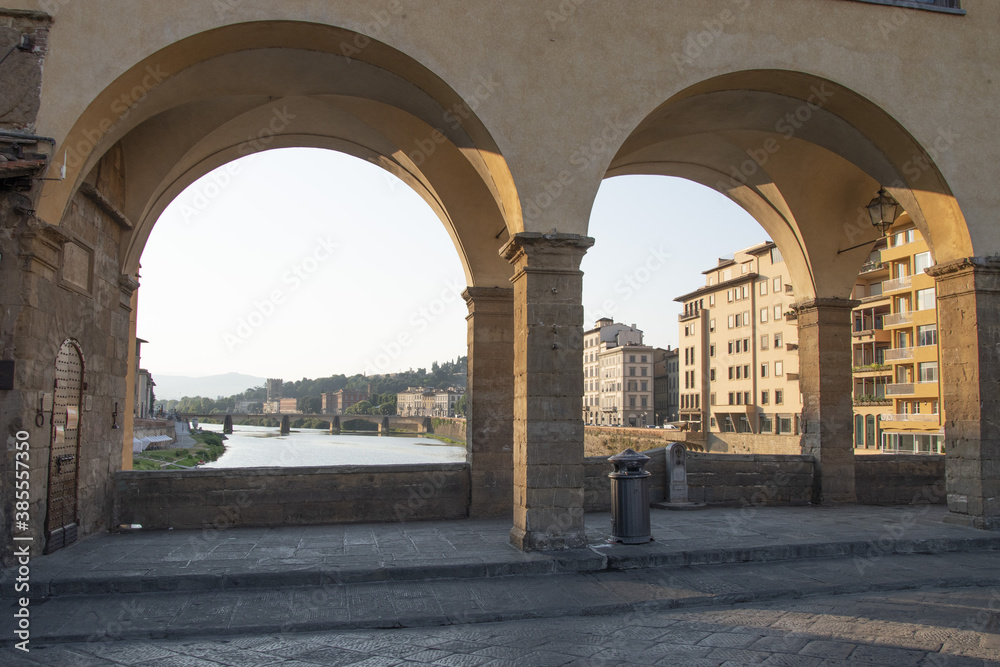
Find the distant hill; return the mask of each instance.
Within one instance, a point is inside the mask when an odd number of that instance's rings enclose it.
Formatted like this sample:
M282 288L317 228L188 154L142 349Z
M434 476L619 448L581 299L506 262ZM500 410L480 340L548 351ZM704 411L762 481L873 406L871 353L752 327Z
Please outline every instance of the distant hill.
M200 396L209 398L228 397L253 387L265 385L265 378L256 377L238 373L231 373L201 377L161 375L153 373L153 380L156 385L154 390L157 400L179 400L185 396L195 397Z

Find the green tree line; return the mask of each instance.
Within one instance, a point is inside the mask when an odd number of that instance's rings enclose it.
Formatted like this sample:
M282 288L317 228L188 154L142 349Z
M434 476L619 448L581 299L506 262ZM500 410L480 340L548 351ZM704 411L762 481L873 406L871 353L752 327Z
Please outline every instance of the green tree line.
M364 391L371 387L372 397L348 409L347 413L396 415L396 394L412 386L420 386L444 389L452 386L463 389L466 385L467 357L460 356L454 361L434 362L429 370L425 368L412 369L392 374L365 376L360 374L349 376L341 374L315 379L303 378L297 381L284 381L282 389L284 398L296 398L298 410L308 414L320 414L322 405L321 394L340 390L355 391ZM157 401L156 406L167 412L174 410L183 413L212 414L225 414L235 412L238 402L251 401L249 412L261 413L266 396L266 387L258 386L249 388L233 396L212 398L198 396L166 401ZM463 398L460 403L464 410L465 403Z

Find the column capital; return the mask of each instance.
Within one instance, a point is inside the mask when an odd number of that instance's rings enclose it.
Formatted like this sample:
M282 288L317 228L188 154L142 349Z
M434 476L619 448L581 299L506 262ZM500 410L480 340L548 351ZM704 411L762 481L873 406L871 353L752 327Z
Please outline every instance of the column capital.
M973 256L950 261L928 267L925 272L935 278L942 278L965 273L989 273L1000 274L1000 256L977 257Z
M474 302L493 301L512 301L514 296L514 292L513 288L507 287L491 287L469 286L462 292L461 296L471 308Z
M826 309L840 309L851 310L861 304L861 301L852 299L845 299L833 297L818 297L804 300L791 304L791 308L798 313L802 311Z
M593 238L575 234L526 232L514 234L500 251L501 256L516 267L516 272L512 282L523 272L540 269L549 272L557 272L574 273L579 272L579 266L584 254L595 242Z

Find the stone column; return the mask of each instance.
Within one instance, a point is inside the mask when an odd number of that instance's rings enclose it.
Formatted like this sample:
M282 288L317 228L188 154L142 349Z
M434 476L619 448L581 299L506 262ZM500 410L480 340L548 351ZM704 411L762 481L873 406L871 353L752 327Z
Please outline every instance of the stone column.
M808 300L792 305L798 316L800 384L803 402L801 443L803 454L813 456L815 461L815 477L813 502L823 504L856 502L853 444L853 390L851 336L851 310L858 302L846 299L821 298Z
M936 278L939 348L946 444L946 488L949 513L944 520L983 529L1000 530L1000 361L1000 257L971 257L931 267L926 272Z
M466 407L466 431L468 458L471 468L471 496L469 514L471 518L512 517L513 487L513 449L514 343L513 289L504 287L468 287L462 295L468 306L468 373Z
M594 243L592 238L569 234L518 233L500 251L514 266L514 423L513 489L514 525L511 531L511 543L521 550L545 550L583 547L586 543L583 516L584 481L583 458L584 425L581 418L583 386L582 348L583 340L582 272L578 269L584 253Z

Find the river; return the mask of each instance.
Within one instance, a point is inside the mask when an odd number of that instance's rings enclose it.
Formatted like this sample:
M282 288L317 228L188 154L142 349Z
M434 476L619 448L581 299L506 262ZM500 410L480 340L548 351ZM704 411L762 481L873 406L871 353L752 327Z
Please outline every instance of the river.
M290 435L280 436L277 427L236 426L225 442L227 450L218 460L199 466L205 468L281 467L356 465L375 465L465 462L467 448L441 442L437 439L412 436L352 434L332 434L322 429L293 429ZM219 424L200 424L205 431L221 432L223 427Z

